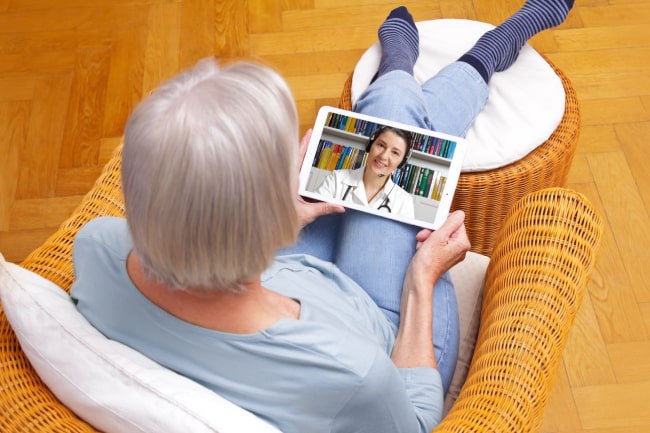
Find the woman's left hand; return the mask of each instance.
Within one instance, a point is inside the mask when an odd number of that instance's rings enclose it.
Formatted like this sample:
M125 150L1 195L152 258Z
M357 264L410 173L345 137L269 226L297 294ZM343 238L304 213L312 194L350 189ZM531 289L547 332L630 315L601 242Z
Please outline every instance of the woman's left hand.
M298 202L297 211L301 227L305 226L313 221L317 218L323 215L337 213L344 213L345 207L335 204L317 201L308 201L304 198L298 195ZM310 128L300 142L298 165L298 171L299 171L307 151L308 145L313 131Z

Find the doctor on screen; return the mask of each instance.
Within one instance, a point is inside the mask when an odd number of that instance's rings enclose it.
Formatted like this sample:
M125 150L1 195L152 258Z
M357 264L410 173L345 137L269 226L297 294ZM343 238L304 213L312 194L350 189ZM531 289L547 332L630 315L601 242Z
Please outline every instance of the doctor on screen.
M354 170L336 170L331 172L316 192L321 195L370 207L375 209L410 218L414 218L414 207L413 200L410 194L393 182L392 177L396 169L407 165L411 150L411 134L407 131L383 125L372 134L366 148L367 156L365 166Z

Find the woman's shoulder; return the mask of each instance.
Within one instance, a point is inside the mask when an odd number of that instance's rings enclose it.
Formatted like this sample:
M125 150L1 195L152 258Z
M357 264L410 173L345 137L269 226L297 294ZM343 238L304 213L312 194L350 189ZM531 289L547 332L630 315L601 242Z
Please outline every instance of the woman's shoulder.
M132 243L127 224L126 219L118 217L100 217L91 220L84 225L79 231L74 242L74 248L79 255L78 250L84 249L84 254L88 254L101 249L110 249L122 255L131 251Z
M87 222L79 231L77 238L94 237L101 236L106 233L120 232L126 230L128 231L127 226L126 219L120 217L102 216L93 219Z

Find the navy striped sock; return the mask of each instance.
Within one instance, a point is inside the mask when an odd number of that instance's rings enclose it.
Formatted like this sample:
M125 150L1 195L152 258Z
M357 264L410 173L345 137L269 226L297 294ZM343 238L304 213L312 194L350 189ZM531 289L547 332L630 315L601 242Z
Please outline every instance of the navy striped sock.
M419 34L412 16L404 6L393 9L378 31L378 35L382 50L382 54L378 70L373 80L388 72L395 70L402 70L412 74L414 65L419 55Z
M564 22L575 0L527 0L522 8L496 28L485 33L469 51L458 59L471 65L480 73L487 83L494 72L504 70L511 66L517 58L521 49L529 39L538 33L546 29L557 26Z

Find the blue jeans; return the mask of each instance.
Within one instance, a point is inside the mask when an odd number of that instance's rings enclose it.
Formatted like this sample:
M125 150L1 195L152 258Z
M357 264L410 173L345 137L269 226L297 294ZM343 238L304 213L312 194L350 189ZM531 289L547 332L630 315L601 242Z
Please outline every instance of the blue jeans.
M334 263L365 290L389 319L398 327L402 286L407 269L415 250L415 235L421 228L349 209L344 214L323 216L304 228L296 245L282 250L279 254L304 253ZM487 101L488 90L486 83L472 67L465 63L455 62L421 85L408 73L401 71L389 72L372 83L360 97L353 111L406 124L463 137ZM451 382L457 361L459 346L459 332L458 309L454 288L449 275L445 274L436 282L433 304L433 339L436 357L445 392Z
M398 70L383 75L370 85L359 98L352 111L418 127L463 137L486 103L488 95L488 86L475 69L465 62L453 62L421 85L408 73Z
M296 245L281 250L278 255L299 253L311 255L335 264L365 290L384 313L386 317L398 327L402 286L408 265L415 252L415 235L421 228L350 209L343 214L322 216L303 229ZM450 384L458 357L459 337L458 309L453 285L447 273L436 284L434 291L433 310L433 338L435 353L445 392Z

